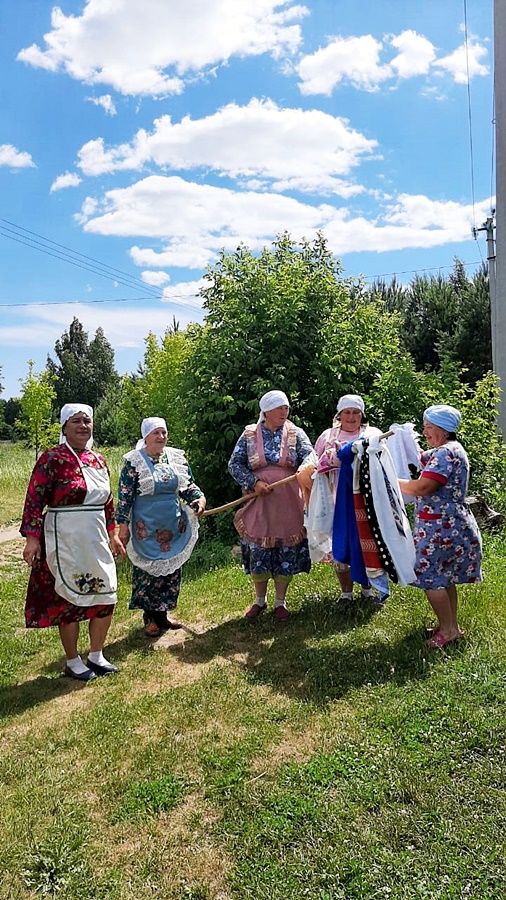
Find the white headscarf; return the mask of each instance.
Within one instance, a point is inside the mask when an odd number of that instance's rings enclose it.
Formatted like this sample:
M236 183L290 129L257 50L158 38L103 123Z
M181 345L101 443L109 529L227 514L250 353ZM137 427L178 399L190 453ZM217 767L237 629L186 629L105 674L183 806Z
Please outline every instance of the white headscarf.
M259 403L260 409L260 415L258 420L259 424L265 420L265 412L275 409L282 406L290 406L290 404L287 396L284 392L277 390L271 390L263 395L260 399Z
M145 439L151 432L158 428L163 428L168 431L165 419L160 417L149 417L144 419L141 424L141 433L142 437L136 444L136 449L139 450L146 446Z
M339 415L340 412L345 409L358 409L363 414L365 410L365 404L363 399L360 395L350 394L342 396L339 400L337 406L336 414Z
M74 415L80 412L86 414L93 420L93 410L91 406L81 403L67 403L61 408L60 415L60 424L61 428L59 442L62 443L67 443L62 429L68 420ZM90 450L93 445L93 437L90 437L86 444L86 449Z

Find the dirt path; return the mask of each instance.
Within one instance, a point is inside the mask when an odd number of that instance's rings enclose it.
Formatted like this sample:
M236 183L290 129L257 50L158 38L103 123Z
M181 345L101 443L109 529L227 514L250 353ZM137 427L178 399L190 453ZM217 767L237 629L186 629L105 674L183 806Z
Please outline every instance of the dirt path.
M6 527L0 527L0 543L3 543L15 540L23 540L19 532L19 526L8 526Z

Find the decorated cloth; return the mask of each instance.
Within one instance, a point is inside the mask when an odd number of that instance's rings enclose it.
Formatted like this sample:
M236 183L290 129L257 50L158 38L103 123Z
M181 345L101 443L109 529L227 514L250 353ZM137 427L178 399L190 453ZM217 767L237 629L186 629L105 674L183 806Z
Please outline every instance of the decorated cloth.
M234 519L235 526L241 538L241 546L245 571L254 575L290 576L311 569L303 517L304 513L303 501L298 483L295 479L288 484L248 502L239 510ZM287 420L282 427L273 432L260 423L247 426L236 445L229 462L229 472L245 493L252 491L257 480L273 483L294 474L307 457L312 453L313 448L305 432Z
M24 537L35 536L41 541L41 558L39 564L32 568L27 591L25 617L27 627L47 627L110 615L113 605L116 601L115 584L100 585L99 580L105 581L102 566L108 567L109 575L113 577L114 563L107 536L114 531L114 506L109 486L109 475L103 456L86 449L76 453L65 443L42 453L34 467L27 490L20 531ZM56 588L57 560L55 548L55 533L66 546L68 537L71 542L70 552L80 554L83 548L90 558L90 570L80 573L72 563L63 573L71 589L72 601L61 595ZM103 502L91 505L101 507L93 511L84 509L90 497L89 488L90 481L101 487ZM88 524L90 515L94 517L97 525L91 548L87 541L83 541L79 522ZM100 571L95 571L93 556L95 552L101 564ZM102 593L104 586L113 589L106 594ZM74 584L74 578L81 579L81 584ZM46 534L46 521L50 534ZM50 556L48 565L47 550Z
M363 499L366 514L369 525L379 556L381 567L387 574L394 583L398 582L397 572L387 547L382 537L378 522L373 499L370 479L369 462L369 456L366 451L359 456L358 454L359 464L359 481L360 493ZM368 445L364 442L364 451Z
M377 437L372 437L366 451L369 457L369 468L372 496L379 528L396 570L399 584L404 586L415 581L414 565L415 561L415 551L411 529L398 483L398 479L386 441L379 441Z
M406 423L402 424L394 423L390 426L389 430L394 432L388 439L388 450L391 456L398 478L405 479L411 478L412 473L411 468L419 470L421 449L418 439L419 436L416 431L413 423ZM414 499L404 496L404 502Z
M424 452L421 457L422 471L421 477L429 478L438 484L438 489L433 495L417 498L415 510L414 538L416 549L416 585L425 590L438 590L452 584L480 582L482 578L481 568L482 550L481 536L474 516L465 501L469 477L469 462L465 450L458 441L449 441L441 446Z
M348 442L337 452L341 465L341 470L337 490L333 523L332 552L333 558L336 562L345 564L350 566L350 573L353 581L359 583L365 588L369 587L369 581L365 567L356 520L353 493L353 465L354 459L353 442Z
M312 561L317 562L321 561L329 563L333 561L331 552L334 517L334 507L341 464L339 456L339 449L346 443L381 433L378 429L368 425L361 426L357 432L345 432L338 423L332 427L325 430L318 438L315 445L315 452L318 459L317 473L314 480L316 491L313 489L308 507L308 519L307 523L308 537ZM327 484L330 489L332 501L332 512L329 516ZM326 541L323 530L328 527ZM324 477L327 485L319 480ZM328 548L328 552L323 554L324 547ZM359 395L344 395L354 397Z
M194 482L192 473L183 451L172 447L166 447L156 462L150 458L145 449L131 451L125 455L119 483L119 496L116 514L117 524L130 524L130 538L127 545L127 553L134 566L132 596L129 605L131 609L140 608L146 611L164 611L176 607L181 582L180 573L181 566L189 558L198 538L198 519L189 505L204 495Z

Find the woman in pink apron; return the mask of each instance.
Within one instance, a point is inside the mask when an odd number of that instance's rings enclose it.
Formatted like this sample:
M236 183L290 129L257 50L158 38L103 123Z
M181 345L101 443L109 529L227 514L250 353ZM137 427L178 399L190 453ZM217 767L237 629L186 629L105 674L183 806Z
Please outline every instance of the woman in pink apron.
M292 577L296 574L310 571L310 560L303 518L304 512L303 501L297 479L274 490L272 484L293 474L312 452L312 446L305 432L288 420L289 400L283 392L275 390L267 392L260 400L260 415L258 423L247 426L236 445L229 462L229 472L245 493L255 491L257 498L246 503L235 516L234 523L241 538L242 559L245 572L251 575L255 591L255 601L245 614L248 619L255 619L267 609L266 597L268 580L273 579L275 588L274 615L278 621L285 621L289 615L286 605L286 593Z
M26 539L23 557L31 569L25 608L26 627L31 628L58 626L66 656L65 675L81 681L90 681L98 676L112 674L118 670L103 655L103 648L116 601L117 580L113 554L125 555L124 547L115 533L114 509L107 467L101 455L92 451L93 411L87 404L64 404L60 417L61 428L60 443L40 456L33 470L27 492L20 531ZM90 647L86 665L78 654L79 622L89 621Z

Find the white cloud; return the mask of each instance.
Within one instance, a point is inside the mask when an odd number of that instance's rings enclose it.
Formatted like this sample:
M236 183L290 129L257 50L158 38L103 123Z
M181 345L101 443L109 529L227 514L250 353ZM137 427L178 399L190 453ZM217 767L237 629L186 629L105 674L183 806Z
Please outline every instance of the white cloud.
M436 60L436 48L427 38L408 28L400 34L378 39L370 35L346 37L334 36L325 47L303 57L297 65L296 70L300 78L299 88L302 94L322 94L328 96L341 84L349 84L358 89L369 91L377 91L380 85L395 78L405 79L422 76L449 73L457 84L467 84L467 65L469 65L469 78L488 75L488 67L480 61L487 53L487 49L474 38L468 44L468 49L463 45L448 55ZM381 54L385 55L390 46L399 52L387 61L381 63Z
M348 120L314 109L280 108L274 101L253 99L245 106L229 104L208 117L196 120L187 115L179 122L173 123L169 114L156 119L152 133L140 128L130 143L107 148L101 138L89 141L78 152L78 165L86 175L99 175L119 170L140 169L147 163L153 163L162 168L185 170L200 168L235 178L246 178L257 187L268 188L270 179L276 179L275 191L293 190L350 196L363 190L358 186L348 184L336 176L345 175L364 158L370 157L378 144L350 126Z
M59 7L53 7L51 18L51 31L44 35L45 49L35 44L20 51L17 58L30 65L53 71L63 69L73 78L92 84L105 84L123 94L156 96L179 93L184 89L184 76L200 72L210 66L225 63L233 56L245 57L268 53L276 57L297 50L301 40L299 20L308 12L304 6L291 3L287 0L249 0L188 0L184 3L149 0L88 0L81 15L65 15Z
M457 84L467 84L468 78L468 68L469 70L469 80L476 76L486 76L489 71L488 66L484 65L480 60L487 55L487 48L476 42L469 42L466 51L466 46L462 45L450 54L437 60L435 66L440 69L449 73Z
M103 108L107 115L114 116L117 114L117 110L111 95L110 94L106 94L96 97L87 97L86 100L94 104Z
M412 30L407 30L392 38L391 45L400 52L391 60L390 65L402 79L427 74L436 56L435 49L432 43L425 37Z
M19 168L36 167L30 154L27 152L17 150L12 144L2 144L0 147L0 166L4 166L14 168Z
M50 193L71 187L76 187L81 183L82 179L77 173L66 172L55 179L50 188Z
M18 346L22 348L52 348L55 342L68 327L74 316L78 318L87 332L93 334L99 327L103 328L107 338L115 348L143 348L145 338L150 331L161 336L172 323L172 315L175 314L183 329L190 322L201 318L200 307L191 305L192 313L187 302L173 300L168 302L161 301L151 306L122 303L106 305L95 305L83 303L71 303L54 306L42 306L35 304L21 308L15 312L22 318L19 324L0 327L0 342L8 346ZM168 308L169 302L173 309Z
M370 34L356 37L335 37L326 47L318 49L315 53L303 57L296 68L301 80L299 87L302 94L323 94L329 96L337 85L345 81L360 89L372 91L383 81L391 77L391 69L386 65L381 65L379 59L383 44Z
M191 308L202 309L203 298L199 296L199 292L207 284L203 278L188 282L182 282L165 288L163 292L163 302L168 303L172 303L177 301L180 305L185 305Z
M126 237L135 235L145 238L146 246L135 245L129 252L136 265L156 268L174 266L198 269L213 261L221 248L233 252L241 242L257 252L278 234L288 229L295 239L312 239L320 229L327 235L331 251L338 256L354 252L395 250L439 246L471 239L472 206L449 200L435 201L425 196L404 194L384 199L382 212L377 216L353 215L349 208L326 204L313 205L273 193L243 192L185 181L179 177L150 176L127 188L109 191L86 222L85 229L93 233ZM475 217L486 216L490 203L489 199L475 205ZM171 286L169 290L177 292L178 285Z
M143 271L141 274L141 279L147 284L157 287L162 285L169 281L170 281L170 276L166 272L160 271Z

